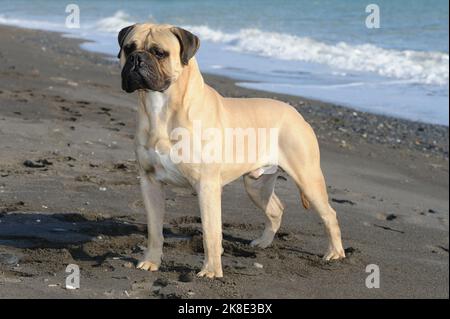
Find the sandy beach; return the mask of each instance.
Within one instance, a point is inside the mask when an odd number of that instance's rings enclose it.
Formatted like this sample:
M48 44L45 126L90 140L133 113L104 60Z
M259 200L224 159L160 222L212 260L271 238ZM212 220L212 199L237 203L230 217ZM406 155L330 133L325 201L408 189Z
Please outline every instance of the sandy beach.
M449 298L449 196L448 127L413 122L365 113L327 103L298 97L239 88L232 79L205 74L205 81L227 97L271 97L294 105L316 131L321 148L322 165L328 185L331 202L338 214L348 258L335 262L324 262L321 258L327 245L323 226L315 213L302 207L296 186L283 172L278 180L276 190L286 208L281 228L272 246L264 250L250 247L249 242L260 235L263 228L263 214L248 200L241 179L225 187L223 197L224 257L224 278L219 280L196 278L195 273L200 270L203 254L200 219L196 195L192 190L170 187L166 189L165 247L163 264L159 272L150 273L134 269L146 243L146 227L133 150L136 112L136 96L127 94L120 89L120 70L116 59L79 49L80 40L64 38L61 34L0 26L0 210L0 298ZM66 268L70 264L80 265L81 287L76 290L65 290ZM368 264L377 264L380 270L380 288L368 289L365 284Z

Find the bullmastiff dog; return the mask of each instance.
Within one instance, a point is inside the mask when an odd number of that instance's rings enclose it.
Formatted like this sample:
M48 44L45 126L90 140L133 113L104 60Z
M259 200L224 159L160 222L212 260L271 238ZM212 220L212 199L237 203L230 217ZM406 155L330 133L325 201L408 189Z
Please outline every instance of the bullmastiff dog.
M331 260L345 257L340 230L334 209L330 206L325 181L321 169L318 141L311 127L297 111L289 105L272 99L252 98L225 98L204 82L195 57L200 43L198 37L186 30L175 26L143 23L132 25L121 30L118 36L122 83L122 89L128 93L137 92L138 100L137 130L135 140L135 149L140 175L140 183L148 224L148 247L137 267L144 270L157 271L161 263L163 244L163 222L165 207L164 184L193 187L198 196L202 224L205 259L199 275L211 278L223 276L221 260L222 249L222 234L221 195L223 186L243 176L245 188L250 198L265 214L265 228L261 237L252 241L250 245L264 248L270 245L280 225L284 207L274 191L278 168L283 169L294 180L300 191L304 208L313 207L324 223L329 243L323 259ZM272 139L265 138L256 148L257 156L251 153L251 130L257 133L270 129ZM230 139L226 133L230 131L248 134L229 148ZM235 158L244 155L244 160ZM217 150L225 144L225 149ZM212 140L204 135L213 136Z

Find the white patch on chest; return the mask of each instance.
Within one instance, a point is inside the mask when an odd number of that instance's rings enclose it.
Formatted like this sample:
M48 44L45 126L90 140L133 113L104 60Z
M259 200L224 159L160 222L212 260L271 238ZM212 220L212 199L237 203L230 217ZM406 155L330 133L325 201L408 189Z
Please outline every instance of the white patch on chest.
M152 91L147 94L147 99L146 104L147 112L149 112L157 116L161 114L161 113L165 108L168 101L168 98L166 94L160 92Z
M163 182L179 186L183 186L187 184L185 177L181 174L176 165L172 160L170 156L170 150L163 150L158 148L158 143L153 147L149 148L143 145L138 145L137 150L137 154L138 160L144 169L149 169L153 166L153 171L156 179ZM147 94L146 107L146 111L151 114L153 119L159 118L161 121L161 116L165 110L168 98L164 93L156 92L151 92ZM144 126L151 128L149 129L158 131L159 128L151 127L157 125L164 125L157 121ZM169 137L161 135L161 139L165 139ZM145 134L145 132L138 132L141 134ZM147 118L142 120L150 121Z

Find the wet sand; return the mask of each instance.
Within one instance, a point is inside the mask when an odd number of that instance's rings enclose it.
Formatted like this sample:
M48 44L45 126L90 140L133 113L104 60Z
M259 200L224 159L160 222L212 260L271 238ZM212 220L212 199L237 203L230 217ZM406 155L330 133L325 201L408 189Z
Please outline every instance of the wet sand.
M276 190L286 207L281 228L272 246L264 250L249 247L248 242L260 235L263 228L263 215L249 200L239 180L225 187L223 199L224 247L224 279L216 280L195 277L203 258L200 220L197 199L192 190L167 187L164 259L160 272L148 273L134 268L146 243L146 228L133 151L136 97L120 91L120 71L116 60L80 50L78 40L62 38L59 34L0 26L0 231L0 298L449 298L449 261L448 128L368 114L326 103L291 96L244 89L235 86L233 80L205 74L206 81L224 95L244 97L264 96L276 98L294 105L311 124L318 135L322 153L322 162L332 204L338 213L348 258L337 262L323 262L321 257L326 248L326 238L319 217L301 206L297 189L285 174L278 179ZM65 290L65 269L68 264L78 264L81 270L81 289ZM378 264L381 274L380 289L368 289L365 285L367 264Z

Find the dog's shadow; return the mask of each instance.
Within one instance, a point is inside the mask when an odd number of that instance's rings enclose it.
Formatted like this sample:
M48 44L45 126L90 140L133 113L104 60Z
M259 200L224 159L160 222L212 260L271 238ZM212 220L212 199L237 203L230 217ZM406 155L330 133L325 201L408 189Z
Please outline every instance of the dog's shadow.
M0 214L0 246L27 250L51 249L58 257L64 249L69 252L73 260L91 262L94 268L103 265L106 261L117 257L121 260L137 263L137 259L131 257L130 250L134 253L142 253L141 244L145 244L146 230L146 225L129 222L119 217L108 218L87 216L77 213L57 213L53 214L41 213L13 212ZM191 254L203 254L201 235L201 225L199 219L189 223L190 227L164 227L165 247L171 247L176 250L189 247ZM224 256L233 257L256 258L262 251L249 245L250 241L229 232L230 226L225 226L223 237L223 245L225 252ZM278 252L287 250L297 253L307 259L321 259L318 255L301 250L294 249L276 241L274 247L264 250L270 254L275 248ZM188 272L193 270L184 266L180 268L168 265L161 270L167 269Z
M119 257L123 260L135 262L134 258L128 258L112 251L110 251L100 254L90 254L83 249L83 244L97 240L102 236L114 237L117 236L128 236L134 234L140 234L145 235L145 226L131 223L115 218L89 218L77 213L64 214L60 213L53 214L37 213L27 213L15 212L0 215L0 246L12 247L22 249L68 249L74 260L87 261L93 261L99 266L108 258Z

